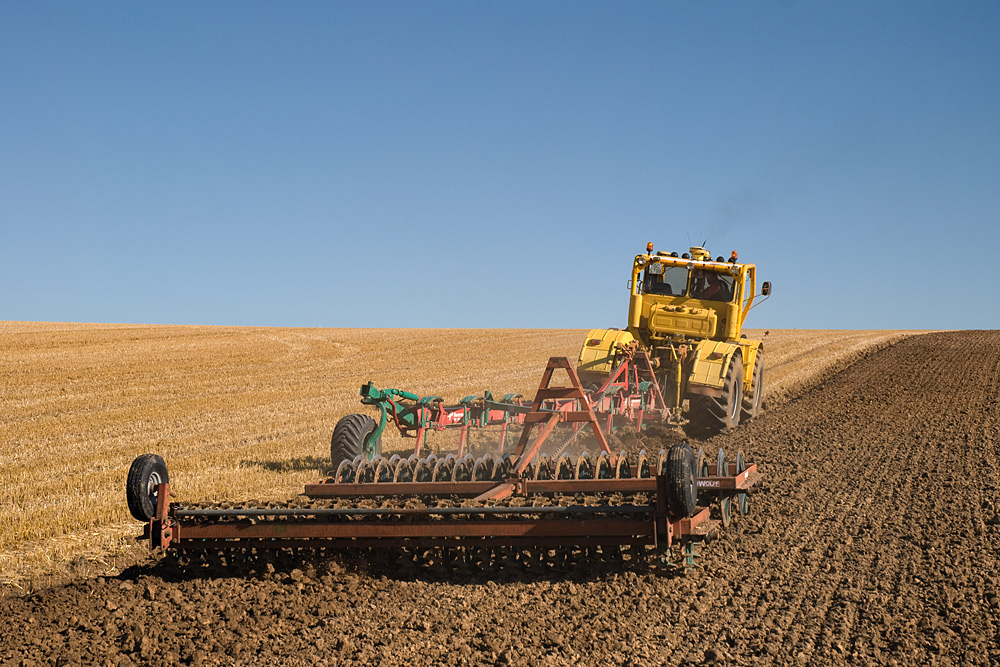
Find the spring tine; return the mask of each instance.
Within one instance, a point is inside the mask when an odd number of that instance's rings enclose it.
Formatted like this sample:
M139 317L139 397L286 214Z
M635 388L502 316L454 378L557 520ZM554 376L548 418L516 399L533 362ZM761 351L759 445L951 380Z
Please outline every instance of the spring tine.
M354 465L350 462L345 460L340 463L334 476L335 482L340 483L350 483L354 481L355 471Z
M374 481L374 470L369 462L361 457L355 471L355 481L358 483L369 483Z

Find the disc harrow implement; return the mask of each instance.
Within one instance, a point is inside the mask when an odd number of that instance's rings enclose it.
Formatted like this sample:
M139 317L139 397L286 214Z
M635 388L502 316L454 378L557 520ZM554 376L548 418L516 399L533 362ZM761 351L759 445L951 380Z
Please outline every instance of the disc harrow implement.
M692 565L697 551L695 544L711 537L730 517L712 518L714 501L743 513L750 507L746 497L761 475L739 453L734 464L726 465L722 453L713 468L684 441L651 453L611 452L601 427L600 399L583 390L573 367L566 359L552 358L546 368L536 398L521 413L521 435L514 450L502 453L390 456L357 454L340 462L331 477L305 487L304 494L286 503L260 507L223 505L191 506L172 503L166 464L156 455L145 455L134 462L127 489L132 514L147 525L143 536L153 548L164 550L324 548L345 549L432 549L455 550L500 549L531 550L596 548L619 556L626 546L666 556L676 550L680 564ZM600 449L594 452L548 454L542 449L557 424L591 430ZM570 386L551 387L553 371L566 370Z
M603 432L610 433L620 428L632 428L640 432L645 423L669 421L673 412L665 405L649 356L633 347L626 347L618 352L615 368L602 383L594 383L588 390L577 384L577 388L544 388L536 398L537 404L525 401L521 394L507 393L498 401L490 391L485 391L482 396L470 395L461 399L458 404L449 405L439 396L422 396L400 389L377 389L371 381L362 386L360 392L362 405L373 406L378 412L378 420L364 414L351 414L342 418L335 427L331 443L331 458L335 468L345 461L350 461L360 454L370 460L381 453L381 436L391 421L403 437L414 439L413 453L420 457L431 433L452 430L460 432L456 456L465 456L472 431L499 431L497 454L506 451L510 429L534 424L546 419L531 413L578 413L586 408L593 411ZM553 358L545 372L560 368L577 372L565 358Z

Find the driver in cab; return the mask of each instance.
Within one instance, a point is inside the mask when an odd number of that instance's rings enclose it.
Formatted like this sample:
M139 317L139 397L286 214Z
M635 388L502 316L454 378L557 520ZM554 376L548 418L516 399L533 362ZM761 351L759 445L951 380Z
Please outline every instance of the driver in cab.
M729 287L718 273L711 271L699 271L694 278L694 287L692 294L693 298L722 301L729 301L731 298L731 293Z

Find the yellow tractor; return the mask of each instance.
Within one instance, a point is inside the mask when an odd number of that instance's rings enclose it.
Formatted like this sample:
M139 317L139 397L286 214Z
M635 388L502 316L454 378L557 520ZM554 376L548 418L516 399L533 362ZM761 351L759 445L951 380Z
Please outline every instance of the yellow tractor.
M644 350L652 361L664 398L676 421L683 422L685 413L691 429L701 436L727 431L760 412L763 398L763 344L740 333L756 296L769 296L771 284L765 281L756 295L756 265L739 262L735 250L727 262L721 255L714 260L704 247L692 247L688 253L653 252L653 243L648 243L646 253L635 256L631 278L627 329L594 329L589 332L579 355L578 372L584 385L601 384L623 356L638 348Z

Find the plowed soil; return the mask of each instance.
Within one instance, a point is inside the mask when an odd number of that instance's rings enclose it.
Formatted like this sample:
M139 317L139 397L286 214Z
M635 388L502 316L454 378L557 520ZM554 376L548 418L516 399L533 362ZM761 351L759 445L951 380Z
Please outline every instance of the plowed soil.
M515 563L476 568L343 560L224 563L207 570L153 559L118 576L84 581L0 602L0 664L542 664L605 663L642 665L714 662L730 664L1000 664L1000 351L1000 331L918 335L870 355L732 433L693 445L709 450L746 451L767 475L748 515L703 549L698 569L685 577L657 567L582 562L527 569Z

